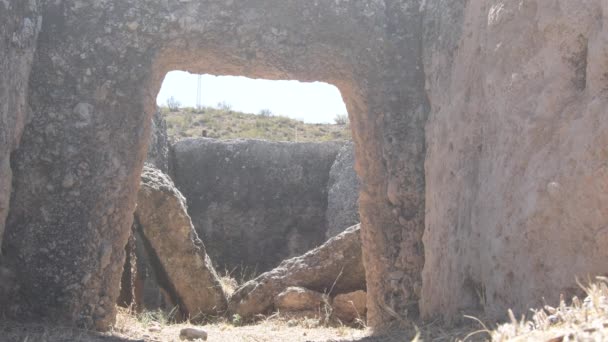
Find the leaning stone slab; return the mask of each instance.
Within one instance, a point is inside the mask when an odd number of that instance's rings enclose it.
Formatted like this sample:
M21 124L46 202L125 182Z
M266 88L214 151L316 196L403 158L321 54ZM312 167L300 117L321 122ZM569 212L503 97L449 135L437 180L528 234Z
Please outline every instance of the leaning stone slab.
M236 290L229 301L229 313L237 314L246 319L250 319L256 315L266 313L274 309L273 299L289 287L296 286L331 295L366 289L365 274L361 254L360 225L355 225L341 234L329 240L323 245L301 256L283 261L278 267L246 283Z
M168 283L170 288L170 294L179 306L182 314L186 317L194 318L202 314L209 314L216 315L225 312L227 302L217 274L205 250L205 246L198 236L187 213L185 199L177 189L167 175L156 169L146 166L141 176L141 188L138 195L138 204L135 216L144 238L159 261L159 271Z

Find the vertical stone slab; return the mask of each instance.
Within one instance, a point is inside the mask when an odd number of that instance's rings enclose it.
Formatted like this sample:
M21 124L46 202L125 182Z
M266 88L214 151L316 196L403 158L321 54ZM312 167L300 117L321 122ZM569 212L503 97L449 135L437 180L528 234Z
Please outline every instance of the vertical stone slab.
M381 59L373 73L367 76L370 86L366 95L368 108L367 113L353 119L357 155L356 166L362 182L360 205L364 259L367 275L368 297L368 324L379 329L395 322L413 319L418 316L418 302L421 286L421 272L424 262L424 250L421 242L424 229L424 173L425 139L424 130L428 109L428 105L424 85L421 43L422 8L420 1L385 1L385 28Z
M116 21L99 22L105 14L113 20L126 20L127 13L108 5L104 11L92 5L78 6L74 1L48 2L44 9L44 23L30 82L29 101L32 113L20 147L13 156L14 187L4 244L6 259L14 266L20 288L19 295L11 298L10 311L21 318L44 318L63 324L106 330L115 319L115 307L125 255L124 248L129 235L141 168L146 151L145 144L149 135L149 117L152 112L136 99L147 99L144 84L147 77L145 44L137 45L135 36L127 34Z
M600 0L573 1L475 1L463 2L428 0L425 40L425 66L432 109L427 129L428 154L426 162L427 204L425 242L426 262L423 274L424 287L421 308L425 317L442 316L448 319L458 318L461 312L483 312L484 317L503 317L509 307L519 314L544 303L556 305L562 292L568 299L579 290L575 280L605 274L608 261L608 168L606 164L608 153L608 31L608 2Z

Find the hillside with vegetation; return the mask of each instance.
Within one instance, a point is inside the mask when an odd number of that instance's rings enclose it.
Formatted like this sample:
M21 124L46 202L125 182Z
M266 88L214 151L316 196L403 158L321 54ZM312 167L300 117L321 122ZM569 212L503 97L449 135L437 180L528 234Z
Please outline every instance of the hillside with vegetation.
M167 123L168 133L171 139L175 141L186 138L204 136L217 139L231 139L244 138L277 141L317 142L337 140L351 140L351 133L347 115L338 115L334 118L335 124L312 124L282 116L277 116L266 110L256 114L237 112L226 106L218 106L219 108L206 107L199 110L192 108L177 108L161 107L160 110Z

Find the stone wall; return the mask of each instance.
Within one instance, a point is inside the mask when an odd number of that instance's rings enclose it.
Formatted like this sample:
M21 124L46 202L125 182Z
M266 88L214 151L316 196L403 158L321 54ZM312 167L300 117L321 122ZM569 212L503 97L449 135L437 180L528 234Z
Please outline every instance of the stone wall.
M329 171L341 146L341 143L302 143L270 142L258 140L245 140L223 141L203 138L178 141L173 147L175 182L188 201L188 211L199 234L207 246L207 251L217 268L235 272L259 273L272 269L285 259L302 254L324 243L327 229L325 218L327 207Z
M2 1L0 15L0 135L0 223L5 215L9 183L13 187L3 244L3 261L12 266L21 295L8 297L7 306L22 319L30 315L59 323L106 329L113 323L121 273L157 94L164 74L173 69L212 74L327 82L338 86L348 107L356 150L356 168L361 180L361 233L368 291L368 325L377 328L417 316L419 305L424 315L454 317L460 309L499 312L510 306L520 310L543 297L550 301L574 288L574 275L605 273L608 206L606 176L607 8L605 0L448 1L444 0L326 1L273 0L227 1L62 0L47 2L39 9L43 20L34 61L31 65L37 24L36 1ZM8 155L15 148L28 106L28 124L8 167ZM29 66L33 69L26 88Z
M599 0L571 1L538 1L472 1L466 2L428 1L425 23L425 68L432 109L427 127L426 190L426 231L424 239L426 262L423 275L422 310L426 316L458 317L460 312L484 310L488 317L503 317L508 308L513 308L518 316L544 300L551 305L558 305L560 292L568 298L579 289L575 280L606 273L608 258L608 164L608 2Z
M420 39L422 16L419 0L341 1L256 0L241 2L217 0L144 2L140 0L110 1L46 1L41 11L44 19L28 93L31 116L20 147L13 157L14 186L4 243L6 259L21 266L15 269L21 295L10 299L23 313L48 318L60 323L107 329L114 320L121 273L134 210L140 172L144 162L156 96L165 73L178 68L196 73L329 82L341 90L351 119L358 160L357 166L363 184L361 202L362 235L370 301L368 315L371 326L380 326L416 311L424 253L420 241L424 225L424 126L427 110Z

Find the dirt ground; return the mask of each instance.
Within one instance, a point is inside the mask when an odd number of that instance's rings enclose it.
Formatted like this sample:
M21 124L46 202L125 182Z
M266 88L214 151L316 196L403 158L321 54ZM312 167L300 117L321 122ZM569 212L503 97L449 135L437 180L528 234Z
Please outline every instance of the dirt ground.
M548 305L530 312L534 313L527 319L517 319L513 313L509 312L506 318L507 324L488 324L470 316L463 319L460 326L453 328L446 328L439 322L426 323L375 336L367 329L357 329L345 326L327 327L320 324L318 319L289 317L276 314L253 325L237 326L239 322L222 321L197 327L209 333L207 341L298 342L346 342L350 341L367 342L376 342L435 341L439 342L458 341L511 341L515 342L530 341L559 342L564 341L608 341L608 277L597 281L583 288L588 296L583 299L573 298L569 301L563 299L555 308ZM70 342L74 341L93 342L164 342L180 341L179 337L181 329L194 326L187 324L168 324L166 317L149 314L133 314L124 309L120 309L114 330L105 334L41 324L25 324L0 320L0 342Z
M236 326L227 322L215 323L202 326L196 326L189 324L167 324L157 321L144 319L121 310L118 316L117 323L114 330L107 333L99 333L76 329L38 324L24 324L13 322L0 322L0 342L69 342L73 341L92 342L167 342L180 341L179 337L181 329L188 327L200 328L209 334L207 341L236 342L277 342L281 341L296 342L347 342L351 341L370 342L400 342L416 340L417 328L410 328L374 336L369 329L359 329L345 326L331 327L320 326L317 321L310 319L291 319L284 317L274 317L261 321L254 325ZM418 341L457 341L466 336L473 329L469 327L449 330L445 330L434 324L420 327L421 332Z

